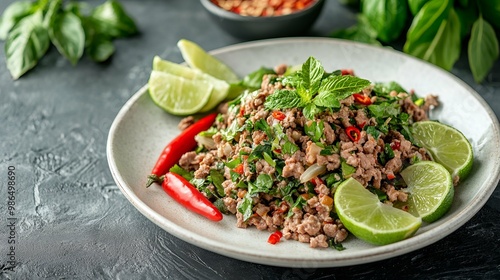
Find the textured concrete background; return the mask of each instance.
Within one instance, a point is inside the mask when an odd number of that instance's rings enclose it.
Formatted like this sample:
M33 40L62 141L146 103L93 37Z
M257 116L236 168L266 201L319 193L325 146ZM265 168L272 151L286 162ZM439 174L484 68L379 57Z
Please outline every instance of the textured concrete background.
M5 66L5 54L0 52L0 195L0 278L5 279L201 279L232 279L244 277L250 279L295 279L400 278L402 270L408 278L425 278L465 279L471 278L500 279L500 188L496 190L483 209L463 227L435 244L402 256L370 264L342 268L320 269L279 268L238 261L209 252L184 242L170 235L141 215L126 199L115 184L108 169L105 152L107 133L116 114L130 96L147 82L153 56L157 54L172 61L182 61L176 43L181 37L193 40L209 50L241 42L218 29L205 13L198 1L162 0L121 0L125 7L136 20L142 33L134 38L116 41L117 51L110 63L99 65L84 58L75 68L52 48L35 69L17 81L13 81ZM498 116L500 116L500 63L496 63L494 70L482 85L475 84L469 71L466 57L464 52L452 72L474 88L485 98ZM17 221L16 259L19 263L14 272L7 271L8 238L6 193L8 166L15 166L17 177L16 213ZM353 22L354 14L334 0L328 0L320 19L308 35L327 36L333 29L348 26ZM12 0L1 0L0 7L2 12ZM92 7L103 1L88 0Z

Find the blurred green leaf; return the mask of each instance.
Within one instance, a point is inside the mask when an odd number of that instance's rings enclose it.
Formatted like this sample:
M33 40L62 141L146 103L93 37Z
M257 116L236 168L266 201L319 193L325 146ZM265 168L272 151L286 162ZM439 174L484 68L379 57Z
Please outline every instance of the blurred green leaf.
M499 44L494 30L491 25L480 16L473 25L471 33L471 37L468 46L468 54L470 67L474 78L477 83L481 82L486 76L499 56Z

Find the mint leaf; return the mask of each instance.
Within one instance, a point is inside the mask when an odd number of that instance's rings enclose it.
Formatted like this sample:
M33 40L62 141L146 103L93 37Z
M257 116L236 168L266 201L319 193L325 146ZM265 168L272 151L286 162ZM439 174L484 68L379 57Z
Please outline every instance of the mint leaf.
M334 75L330 76L321 83L321 87L319 89L319 93L326 92L337 92L337 94L349 94L348 96L353 93L359 92L365 88L370 85L370 81L357 77L349 75L341 76Z
M330 76L322 82L318 95L313 99L314 105L330 108L340 108L340 101L348 97L354 93L359 92L365 88L370 85L370 81L353 76L347 75L345 76Z
M303 112L304 116L308 119L313 119L315 116L316 115L322 112L323 111L319 108L313 103L309 103L304 107Z
M39 59L46 53L50 44L49 36L47 31L43 25L42 12L40 11L25 17L15 25L9 33L5 45L5 49L7 66L13 78L17 79L37 64Z
M299 95L296 90L276 90L275 92L267 97L264 105L265 105L266 109L283 109L300 107L304 106L303 99Z
M340 94L340 95L336 92L320 92L313 100L314 105L330 108L340 108L340 100L344 99L351 95L351 93L347 94Z
M325 72L323 67L319 61L313 57L309 57L306 62L302 65L302 69L301 74L303 84L302 84L305 89L309 94L309 97L312 97L314 93L318 91L322 79Z

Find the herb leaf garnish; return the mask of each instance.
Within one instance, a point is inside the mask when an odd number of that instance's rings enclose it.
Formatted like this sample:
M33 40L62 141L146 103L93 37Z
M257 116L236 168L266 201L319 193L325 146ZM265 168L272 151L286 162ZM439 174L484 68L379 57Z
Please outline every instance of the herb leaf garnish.
M302 70L297 72L295 76L287 77L283 79L284 84L294 86L296 89L277 90L266 99L265 106L268 109L276 109L303 108L303 112L307 119L312 119L316 115L326 109L335 109L340 108L340 101L355 93L359 92L370 85L370 81L353 76L326 75L324 68L318 60L313 57L309 57L307 61L302 66Z

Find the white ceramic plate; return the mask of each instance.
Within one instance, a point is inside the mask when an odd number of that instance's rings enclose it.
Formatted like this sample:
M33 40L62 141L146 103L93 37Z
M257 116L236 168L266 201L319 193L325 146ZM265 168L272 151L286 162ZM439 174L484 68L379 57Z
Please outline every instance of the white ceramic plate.
M241 77L263 66L272 67L281 63L294 64L302 63L310 56L314 56L322 62L327 71L343 68L352 68L358 76L375 81L397 81L406 89L414 89L419 95L438 94L442 105L430 117L451 125L462 131L470 140L474 148L475 160L471 175L457 189L452 208L443 218L434 223L422 226L414 237L400 242L384 246L371 246L351 236L343 245L348 249L340 252L333 249L312 249L306 244L286 239L274 246L266 243L270 232L253 229L240 229L235 226L236 220L233 216L225 216L222 222L214 223L186 210L166 195L157 184L148 189L144 187L146 179L163 147L178 134L177 124L180 119L167 114L153 104L149 97L146 86L139 90L122 108L113 123L109 133L107 155L112 175L124 194L135 207L149 219L173 235L196 246L237 259L269 265L296 267L327 267L351 265L370 262L400 255L423 247L442 239L468 221L485 203L498 184L500 171L500 136L498 120L487 104L474 90L452 75L430 64L387 48L378 48L342 40L315 38L292 38L258 41L231 46L210 52L234 69Z

